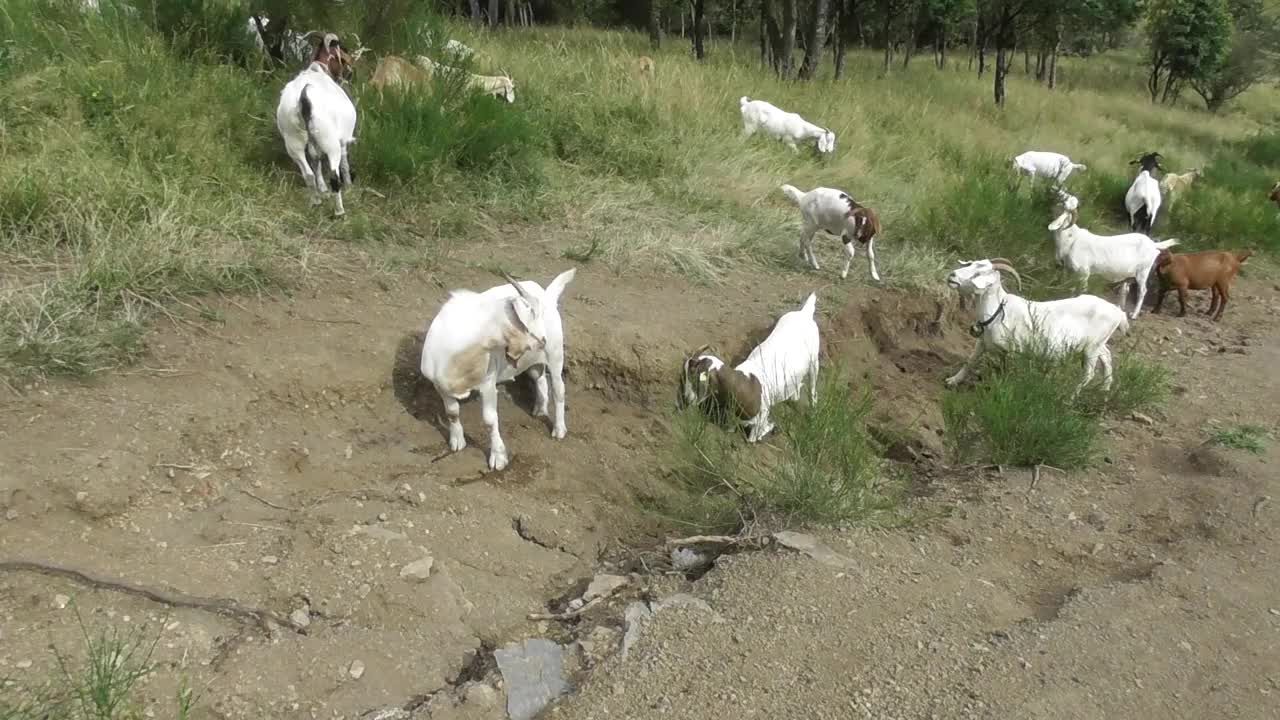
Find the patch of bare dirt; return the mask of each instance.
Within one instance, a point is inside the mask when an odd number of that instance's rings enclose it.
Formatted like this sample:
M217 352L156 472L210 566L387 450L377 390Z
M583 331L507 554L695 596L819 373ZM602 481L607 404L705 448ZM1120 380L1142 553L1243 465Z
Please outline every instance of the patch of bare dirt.
M1108 464L1083 474L1046 473L1033 489L1028 473L949 470L942 461L941 382L970 348L962 313L931 300L801 273L735 276L716 288L665 277L623 277L586 265L565 293L569 438L554 442L545 421L531 416L531 389L519 381L503 393L499 414L513 462L503 473L484 473L487 440L475 401L463 405L469 448L448 455L436 396L416 372L422 332L444 295L430 277L405 277L392 284L333 276L291 296L226 303L216 335L160 326L145 366L83 383L54 382L0 403L0 559L36 560L193 595L231 598L301 623L264 632L256 623L199 608L172 609L140 597L28 572L0 573L0 673L36 678L53 670L47 645L78 649L74 606L91 622L163 633L146 698L162 704L185 675L203 694L198 718L355 717L371 708L408 707L416 717L502 718L501 690L492 695L492 649L525 637L590 638L602 649L620 634L622 598L573 621L529 620L529 614L560 610L586 578L655 536L631 498L652 482L680 359L706 342L739 359L784 311L817 286L827 368L840 365L876 392L875 427L893 459L913 468L921 505L938 518L912 530L824 532L826 542L857 563L844 571L775 551L726 556L699 581L654 575L638 591L646 598L687 590L709 602L719 620L689 609L663 611L627 659L602 650L557 714L569 718L680 716L820 717L1114 717L1120 714L1264 717L1280 671L1272 646L1280 617L1268 612L1280 590L1274 545L1276 481L1264 458L1202 445L1207 422L1277 424L1275 294L1243 280L1223 323L1158 316L1139 319L1121 351L1159 356L1176 369L1180 393L1154 427L1115 422ZM516 274L545 282L567 265L553 248L501 245ZM483 289L494 281L460 261L449 263L448 284Z

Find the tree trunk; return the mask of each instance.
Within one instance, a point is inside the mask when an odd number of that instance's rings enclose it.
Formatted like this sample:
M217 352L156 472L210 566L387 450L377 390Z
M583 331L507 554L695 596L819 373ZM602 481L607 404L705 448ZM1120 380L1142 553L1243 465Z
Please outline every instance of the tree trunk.
M1024 75L1031 76L1031 63L1029 46L1024 48Z
M782 78L791 79L794 67L794 55L797 20L796 5L796 0L782 0L783 8L781 52L781 58Z
M507 9L505 17L505 24L509 26L513 26L516 24L515 13L515 0L507 0Z
M760 4L759 33L760 57L762 67L769 67L769 35L767 31L770 11L768 0L762 0Z
M834 10L835 31L832 43L833 57L833 79L840 80L843 74L845 60L846 42L851 25L849 10L846 6L846 0L836 0Z
M814 0L814 8L812 22L809 24L805 52L799 74L800 80L807 80L813 78L816 73L822 54L822 48L826 35L826 23L828 11L828 0Z
M994 99L997 106L1003 106L1005 99L1005 77L1008 67L1007 52L1002 43L997 39L997 52L995 64L994 81Z
M705 59L704 37L705 31L705 0L693 0L693 47L695 58L700 61Z
M732 0L731 5L731 45L736 45L736 31L738 20L738 7L737 0Z
M883 34L884 46L883 69L886 74L891 70L893 48L892 29L893 13L886 6L883 21Z
M661 41L661 26L660 28L661 11L660 0L649 0L649 7L648 28L650 45L652 50L656 51L660 49Z
M481 12L479 0L469 0L470 3L471 19L473 23L478 24L481 22Z
M980 16L975 33L975 45L977 53L978 63L978 74L980 78L986 70L986 53L988 38L988 32L984 22Z
M1057 87L1057 61L1060 42L1053 46L1048 62L1049 66L1048 73L1048 86L1051 90Z
M488 7L488 15L487 22L490 27L496 27L498 23L500 5L499 0L489 0Z

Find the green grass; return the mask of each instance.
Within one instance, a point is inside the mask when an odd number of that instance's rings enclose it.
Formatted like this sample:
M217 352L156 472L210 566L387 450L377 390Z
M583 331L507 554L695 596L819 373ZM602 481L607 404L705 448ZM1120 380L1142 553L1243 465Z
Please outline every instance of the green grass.
M1052 263L1051 199L1044 187L1010 192L1006 158L1029 147L1057 148L1090 166L1070 179L1086 227L1104 233L1126 226L1121 202L1135 153L1159 148L1171 171L1203 166L1207 175L1159 222L1157 235L1179 237L1187 248L1250 247L1275 255L1280 248L1280 221L1263 196L1280 170L1280 135L1269 130L1280 96L1270 85L1251 90L1228 112L1214 117L1185 106L1152 111L1144 95L1140 52L1063 59L1061 90L1051 92L1014 72L1006 109L991 106L989 81L965 70L966 57L941 72L924 62L882 78L876 52L852 52L845 79L835 83L827 66L812 83L782 82L760 69L754 47L718 42L706 63L696 63L674 38L655 54L641 33L547 27L484 33L432 17L428 2L295 1L296 24L358 32L371 51L360 63L353 91L361 113L351 159L357 177L343 222L307 204L302 182L276 134L273 109L289 71L264 69L244 42L242 1L143 2L135 15L116 12L109 1L100 16L37 0L11 0L0 12L0 259L9 269L0 291L0 376L82 375L132 362L145 352L140 327L193 296L272 290L305 281L318 258L358 258L379 273L430 265L514 226L571 258L582 254L614 271L672 273L714 283L732 268L803 272L795 253L796 211L777 188L780 184L841 186L878 211L885 228L878 256L888 286L935 292L954 260L1004 255L1030 280L1025 294L1039 300L1069 292L1069 279ZM364 84L381 53L434 54L450 30L480 52L467 66L484 73L511 72L516 79L517 103L477 96L444 77L417 94L377 93ZM829 126L838 134L836 154L819 159L761 136L743 142L737 108L740 95L764 98ZM639 53L656 57L657 76L637 79L631 63ZM838 242L818 243L827 274L840 262ZM855 266L853 282L867 283L865 268Z
M57 669L49 679L34 683L0 677L0 720L43 720L50 717L65 720L141 720L145 717L166 717L147 709L142 697L144 683L160 668L153 658L160 636L148 637L142 628L124 633L117 627L90 629L76 607L76 616L81 638L80 652L73 657L57 647L50 647ZM171 708L160 713L170 712L173 720L188 720L198 700L195 692L182 681L176 691Z
M664 519L700 531L733 531L759 523L772 526L794 523L896 523L902 519L897 510L903 493L900 480L886 474L875 445L865 430L865 420L871 408L870 394L854 389L840 371L824 368L815 406L806 397L774 407L775 431L755 445L746 444L744 431L731 422L721 427L697 407L680 411L673 417L670 455L665 459L666 483L650 502L650 508Z
M1113 352L1114 368L1112 391L1102 391L1100 377L1076 394L1075 389L1082 377L1082 353L1057 358L1032 347L988 359L980 381L945 391L942 402L948 449L954 461L1022 466L1049 465L1068 470L1092 465L1101 451L1103 417L1123 417L1132 412L1157 406L1169 393L1169 374L1165 368L1144 362L1129 353Z
M1266 429L1256 425L1244 424L1216 431L1211 434L1209 439L1210 443L1224 447L1245 450L1254 454L1262 454L1265 450L1265 441L1268 436Z

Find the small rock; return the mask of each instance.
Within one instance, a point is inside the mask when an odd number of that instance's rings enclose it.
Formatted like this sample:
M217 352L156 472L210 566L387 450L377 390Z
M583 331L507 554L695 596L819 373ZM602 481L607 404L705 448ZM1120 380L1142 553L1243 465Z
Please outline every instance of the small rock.
M671 550L671 560L673 568L680 571L689 571L706 565L710 563L711 559L707 554L696 551L690 548L681 547Z
M364 598L368 596L371 591L371 586L367 583L363 583L357 588L357 593L360 598Z
M400 577L413 582L422 582L429 579L434 562L433 556L428 556L407 564L403 566L400 572Z
M303 608L299 608L292 611L289 616L290 620L298 626L304 628L308 627L311 621L309 611Z
M531 720L549 703L560 695L568 691L569 687L564 677L563 647L549 640L536 638L505 646L493 652L507 692L507 712L512 720Z
M1192 646L1189 642L1184 640L1179 643L1180 647L1184 650L1189 652L1193 650Z
M1280 616L1280 609L1273 608L1269 608L1269 613L1273 615Z
M348 675L354 680L358 680L365 674L365 664L361 661L359 659L352 661L348 668Z
M377 519L381 522L387 522L389 518L388 513L382 512L377 515Z
M492 707L496 704L497 698L496 691L489 685L484 683L477 683L467 687L464 694L464 702L468 704L475 705L486 708Z
M278 557L273 555L266 555L261 558L261 562L268 565L276 565L279 561Z
M1100 531L1104 531L1109 522L1110 518L1105 512L1099 511L1092 511L1086 517L1086 521L1095 528Z
M773 534L773 538L783 546L800 552L822 563L836 567L854 567L852 560L831 550L825 545L819 542L814 536L790 531L781 531Z
M53 601L53 606L57 609L65 609L70 602L71 598L69 596L62 594L55 594Z
M609 596L629 582L628 578L624 576L605 574L599 574L594 577L581 598L583 602L589 602L594 599Z
M5 519L9 521L16 520L19 516L18 512L14 509L8 509L5 514Z
M75 498L76 502L81 503L87 501L89 494L85 491L80 491L76 493Z
M25 670L31 668L34 663L30 660L22 660L15 663L15 668L21 670Z
M1131 413L1130 418L1134 421L1147 426L1153 426L1156 422L1151 417L1139 412L1135 411Z
M625 633L622 644L622 658L626 658L631 648L639 638L643 626L652 616L652 612L644 602L636 601L629 604L624 611L624 621Z

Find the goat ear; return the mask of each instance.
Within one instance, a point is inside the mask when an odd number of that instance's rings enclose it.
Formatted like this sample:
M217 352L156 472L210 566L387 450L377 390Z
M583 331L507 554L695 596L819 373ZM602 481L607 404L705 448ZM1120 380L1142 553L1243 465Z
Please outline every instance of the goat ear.
M521 297L517 297L512 299L510 306L525 331L529 333L534 320L535 313L533 307Z

